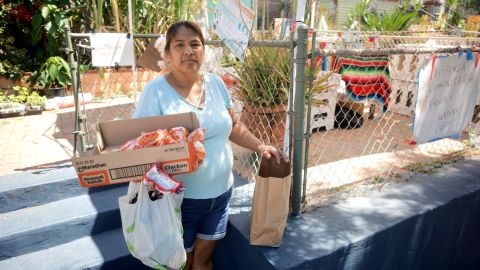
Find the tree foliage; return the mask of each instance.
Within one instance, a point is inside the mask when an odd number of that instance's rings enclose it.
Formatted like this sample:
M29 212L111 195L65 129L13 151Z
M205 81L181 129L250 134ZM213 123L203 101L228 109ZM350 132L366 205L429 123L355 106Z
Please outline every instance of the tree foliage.
M445 5L445 16L448 24L449 24L456 27L460 27L464 25L465 24L465 20L459 12L459 0L446 0Z
M63 56L65 55L61 48L65 46L65 37L63 27L66 23L75 24L79 15L78 11L82 1L78 0L77 2L65 0L9 0L0 0L1 5L0 16L0 76L7 77L13 79L19 79L24 71L34 71L38 68L51 56Z
M390 15L385 11L381 12L377 11L374 4L375 0L362 0L355 8L351 13L350 11L348 26L349 28L367 31L399 31L406 30L414 23L418 22L419 18L418 13L422 6L422 4L416 1L412 1L402 6L396 7Z
M50 57L60 56L66 58L63 49L65 45L65 39L64 26L68 23L73 32L128 32L129 28L128 17L128 0L0 0L0 76L15 79L19 79L24 71L34 72L47 62ZM132 0L133 18L133 32L150 34L165 33L167 28L174 22L178 20L192 20L196 11L200 9L202 1L188 0L152 0L146 1ZM142 40L136 40L138 47L145 47Z

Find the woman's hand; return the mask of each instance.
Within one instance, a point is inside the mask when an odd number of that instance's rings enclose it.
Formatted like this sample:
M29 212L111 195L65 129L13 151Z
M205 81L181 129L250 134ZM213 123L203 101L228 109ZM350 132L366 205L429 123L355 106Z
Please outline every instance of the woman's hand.
M268 159L272 157L273 155L276 159L278 164L280 164L280 160L282 157L285 161L289 161L288 157L284 152L280 151L276 148L270 145L260 144L257 149L260 154Z
M147 189L149 191L153 191L155 190L155 186L153 181L149 181L151 182L148 182ZM133 182L138 183L143 181L143 179L141 180L133 180Z
M155 185L153 181L149 181L151 182L148 182L147 190L150 191L155 191Z

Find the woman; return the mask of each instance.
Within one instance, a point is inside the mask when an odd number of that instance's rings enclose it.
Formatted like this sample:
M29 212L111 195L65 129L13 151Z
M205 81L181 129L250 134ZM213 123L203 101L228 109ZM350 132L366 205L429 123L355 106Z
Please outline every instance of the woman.
M183 182L186 188L181 209L184 234L184 244L187 255L187 263L185 269L213 269L212 257L217 241L225 236L228 217L228 202L232 193L233 179L232 171L233 157L229 139L239 145L259 153L269 158L274 155L278 162L281 156L287 159L284 153L271 146L264 144L250 133L243 124L235 119L230 96L228 91L219 76L212 74L199 72L204 59L204 40L201 30L194 22L182 21L171 25L166 34L166 43L164 51L164 58L168 65L170 72L153 80L146 85L142 93L133 117L142 117L190 112L195 112L199 120L201 127L205 128L205 142L206 158L196 171L190 174L176 176L177 179Z

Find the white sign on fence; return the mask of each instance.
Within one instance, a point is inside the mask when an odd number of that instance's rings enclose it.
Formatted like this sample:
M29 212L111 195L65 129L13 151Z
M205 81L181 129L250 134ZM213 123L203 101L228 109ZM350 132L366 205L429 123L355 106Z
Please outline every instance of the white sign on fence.
M99 67L128 66L130 66L134 64L133 38L128 34L124 33L96 33L90 35L90 45L95 48L92 52L92 65Z
M461 133L467 123L472 117L480 83L480 65L476 65L471 53L465 54L433 57L431 61L419 71L419 79L417 89L417 98L413 131L414 140L418 143L423 143L446 137L458 137Z
M250 36L255 16L251 9L246 6L241 0L218 0L215 12L213 28L218 36L222 39L225 44L231 51L236 56L242 61L243 61Z

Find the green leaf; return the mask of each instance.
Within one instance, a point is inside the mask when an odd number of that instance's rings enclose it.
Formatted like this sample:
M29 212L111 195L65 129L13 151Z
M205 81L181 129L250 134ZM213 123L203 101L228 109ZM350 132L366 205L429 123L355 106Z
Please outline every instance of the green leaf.
M47 22L44 27L47 32L50 33L51 33L51 29L53 25L53 23L51 22Z
M133 244L131 244L128 240L126 241L128 250L132 253L133 253L135 252L135 248L134 248Z
M70 69L69 65L63 58L59 57L59 61L63 70L65 70L68 74L70 78ZM82 64L80 67L81 69Z
M81 73L82 73L86 72L90 70L90 65L88 64L81 64L79 67Z
M52 64L49 68L48 72L51 77L53 81L57 80L58 75L59 71L58 73L58 67L54 64Z
M62 25L63 15L61 14L55 14L54 21L56 26L61 27Z
M132 224L128 227L127 227L126 231L128 234L131 233L135 230L135 223Z
M152 267L155 269L162 270L167 270L167 268L166 268L162 265L160 264L158 264Z
M49 35L47 41L47 50L50 55L55 55L58 51L58 49L55 37Z
M68 83L67 76L64 74L66 73L61 72L58 74L57 81L59 85L60 83L60 85L65 87L65 85L66 87Z
M40 39L42 31L42 16L39 14L37 14L33 16L32 21L32 26L33 28L31 34L32 41L32 45L35 45Z
M45 20L48 17L50 10L48 6L43 6L41 10L41 15Z
M179 214L181 213L181 211L179 207L176 207L175 210L176 213Z
M43 71L41 72L39 77L39 81L42 87L46 87L50 79L49 73L45 70L41 70Z

